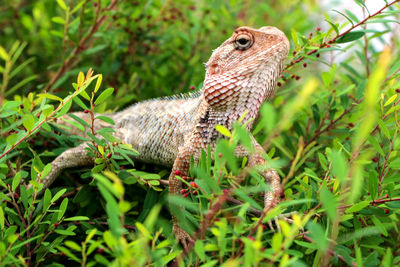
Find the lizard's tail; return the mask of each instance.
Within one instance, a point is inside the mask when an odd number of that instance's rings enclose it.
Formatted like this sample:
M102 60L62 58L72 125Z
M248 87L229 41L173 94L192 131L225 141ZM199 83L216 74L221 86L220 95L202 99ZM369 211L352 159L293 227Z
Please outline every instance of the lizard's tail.
M81 124L75 120L68 114L66 114L57 120L57 125L58 125L62 126L62 129L73 135L75 135L83 137L87 137L86 132L91 130L89 127L85 126L85 130L84 132L70 123L68 123L68 121L72 121ZM89 113L79 112L73 112L69 114L72 114L86 122L89 126L93 125L92 124L92 121ZM112 127L112 125L107 123L102 120L98 119L95 119L93 124L94 128L95 132L103 128L108 127ZM114 120L115 114L111 113L112 114L106 114L107 117L109 117ZM99 115L102 115L100 114L95 114L95 117ZM68 127L70 129L68 129L64 127Z

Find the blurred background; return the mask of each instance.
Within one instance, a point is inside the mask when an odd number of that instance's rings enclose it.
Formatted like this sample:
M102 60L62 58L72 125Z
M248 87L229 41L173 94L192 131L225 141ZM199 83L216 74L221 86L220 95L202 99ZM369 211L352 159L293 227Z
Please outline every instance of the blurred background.
M40 92L45 90L64 97L72 89L71 84L79 71L85 71L91 67L98 73L103 73L103 84L117 89L113 99L97 109L120 109L129 103L145 99L189 91L194 88L199 88L204 77L204 65L214 49L227 38L236 27L245 25L257 28L266 25L273 25L283 30L290 38L293 30L305 36L319 28L324 32L331 27L325 19L342 23L346 22L346 18L333 10L342 11L347 8L358 18L362 18L366 12L354 1L313 0L301 1L280 1L276 0L264 1L253 0L243 1L234 0L192 1L181 0L169 1L118 1L36 0L0 0L0 45L8 52L17 41L24 46L17 63L25 66L8 81L5 97L9 99L15 94L26 94L30 92ZM386 33L380 39L375 39L373 44L376 49L382 49L385 43L391 38L390 29L380 24L368 24ZM384 1L370 0L366 2L372 13L384 5ZM346 58L349 54L333 53L323 55L329 61ZM293 71L298 75L307 76L312 72L301 69ZM314 64L316 70L322 69ZM393 29L399 29L397 24Z

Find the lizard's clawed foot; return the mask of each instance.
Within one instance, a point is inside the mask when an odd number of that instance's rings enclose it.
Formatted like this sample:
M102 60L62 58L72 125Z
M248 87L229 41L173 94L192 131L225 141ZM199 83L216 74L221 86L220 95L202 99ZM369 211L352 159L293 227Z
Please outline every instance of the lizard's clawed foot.
M176 224L174 222L173 228L173 232L174 232L177 239L182 245L186 253L188 250L189 246L195 242L193 238L184 230Z
M283 220L289 223L293 223L293 221L290 217L294 214L297 214L297 211L292 211L294 212L284 213L286 214L281 214L277 216L271 220L267 222L267 223L271 230L275 232L275 229L272 223L273 222L274 222L279 233L280 232L281 232L280 226L279 224L279 220Z

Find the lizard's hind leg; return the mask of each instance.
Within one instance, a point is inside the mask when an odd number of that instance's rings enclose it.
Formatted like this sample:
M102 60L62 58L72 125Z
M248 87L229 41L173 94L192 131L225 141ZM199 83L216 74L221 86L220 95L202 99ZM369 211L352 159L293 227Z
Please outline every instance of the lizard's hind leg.
M64 169L81 166L86 166L94 163L94 158L87 156L87 152L86 148L89 146L85 143L76 147L68 149L58 156L51 164L52 168L49 174L41 180L44 185L40 193L39 194L43 193L47 187L48 188L51 185Z

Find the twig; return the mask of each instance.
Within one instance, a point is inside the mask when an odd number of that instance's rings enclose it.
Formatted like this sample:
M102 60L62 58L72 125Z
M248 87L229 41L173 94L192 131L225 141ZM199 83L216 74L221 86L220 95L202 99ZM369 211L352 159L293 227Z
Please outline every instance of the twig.
M391 3L386 3L384 7L383 7L375 13L371 15L370 13L366 18L365 18L358 23L353 25L348 29L342 33L331 39L322 43L318 49L314 49L308 52L306 55L309 56L318 52L319 50L320 49L325 47L330 44L334 44L339 38L347 34L353 30L361 25L365 24L368 20L375 16L379 15L382 11L396 3L400 2L400 0L396 0ZM289 68L298 63L302 61L305 57L306 56L300 56L300 57L296 59L292 59L290 63L285 66L284 70L290 69Z
M86 79L78 89L69 97L59 104L59 106L50 114L46 117L34 127L34 128L27 132L25 136L23 137L10 147L10 148L0 155L0 159L7 155L7 154L24 141L33 133L39 129L44 123L46 123L51 120L56 113L64 107L66 103L72 100L76 95L80 93L80 89L87 81ZM90 68L89 71L93 72Z
M82 38L77 47L71 52L70 56L67 60L63 61L63 63L59 68L56 73L51 79L44 89L45 92L49 91L59 78L76 64L75 60L77 59L78 55L82 53L88 47L93 43L92 37L97 31L101 25L106 21L107 15L103 15L97 19L99 12L100 14L100 5L98 5L96 12L96 18L97 18L93 24L89 30L85 38ZM109 5L109 6L103 10L106 11L113 9L117 5L118 0L113 0ZM90 39L92 42L88 46L87 43Z

